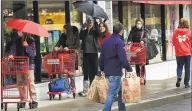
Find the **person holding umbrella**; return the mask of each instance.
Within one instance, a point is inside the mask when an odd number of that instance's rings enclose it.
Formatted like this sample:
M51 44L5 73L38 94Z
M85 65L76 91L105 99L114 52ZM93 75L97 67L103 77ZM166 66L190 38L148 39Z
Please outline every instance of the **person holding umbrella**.
M87 24L83 26L81 31L80 32L80 38L82 41L83 59L83 72L84 76L83 87L83 91L79 93L79 95L84 97L88 95L87 94L89 85L88 79L90 81L90 85L91 84L96 74L97 76L98 72L98 52L101 50L100 45L98 41L98 37L100 36L100 31L98 23L90 16L87 16Z
M36 51L35 42L33 38L31 37L27 37L27 34L19 31L17 33L17 38L14 42L14 44L12 45L10 53L9 58L13 58L13 56L25 56L29 57L29 72L30 86L30 90L29 88L31 95L32 93L32 100L33 100L29 105L33 107L31 108L37 108L38 104L36 101L37 97L36 88L35 90L34 75L34 59L36 55ZM26 87L24 88L19 88L20 95L24 95L23 96L21 101L24 102L20 104L20 108L25 108L26 102L26 97L25 97L27 93L26 80L24 75L17 75L17 84L21 84Z

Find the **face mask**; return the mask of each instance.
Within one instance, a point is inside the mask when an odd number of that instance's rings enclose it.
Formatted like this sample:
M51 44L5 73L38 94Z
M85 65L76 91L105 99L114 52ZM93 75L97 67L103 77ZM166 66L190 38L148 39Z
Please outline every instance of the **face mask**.
M135 26L139 29L141 29L142 25L137 25Z
M23 35L23 33L19 31L18 32L18 36L22 37Z

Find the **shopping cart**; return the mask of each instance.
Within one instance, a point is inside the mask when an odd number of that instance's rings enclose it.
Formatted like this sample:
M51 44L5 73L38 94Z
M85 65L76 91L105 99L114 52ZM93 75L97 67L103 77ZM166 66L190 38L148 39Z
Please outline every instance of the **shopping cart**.
M1 106L7 111L7 104L11 104L16 103L18 111L19 111L20 107L20 104L23 102L20 100L24 99L31 103L32 102L31 98L31 94L29 88L30 90L30 82L28 73L29 67L29 61L28 57L18 56L16 56L12 58L8 58L6 57L2 58L2 63L1 61L2 66L1 89ZM12 76L10 77L16 76L14 77L21 76L25 76L25 81L24 79L25 84L17 82L6 82L6 77L8 76ZM26 95L22 94L21 92L25 87L26 89ZM33 106L30 106L30 110L32 107Z
M59 100L61 100L61 94L65 92L68 93L73 93L73 97L75 98L76 94L76 89L74 77L75 75L75 68L76 54L76 50L72 49L71 49L67 51L65 50L60 50L56 52L56 51L50 53L44 56L44 70L49 73L50 82L51 84L54 80L53 75L62 75L64 74L68 76L64 78L67 80L68 84L71 87L67 90L63 91L50 91L46 94L48 94L50 98L50 100L54 99L56 94L60 95L59 96ZM70 80L70 76L72 76L73 79Z
M140 76L141 80L140 82L145 85L146 81L146 72L145 68L146 60L146 56L147 50L146 45L139 43L130 43L132 44L127 44L126 47L127 58L130 64L133 65L140 65Z

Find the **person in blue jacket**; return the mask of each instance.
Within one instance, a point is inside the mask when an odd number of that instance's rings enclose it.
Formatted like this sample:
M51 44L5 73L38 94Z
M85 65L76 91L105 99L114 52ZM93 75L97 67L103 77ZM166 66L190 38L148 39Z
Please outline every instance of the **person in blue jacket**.
M126 54L124 47L123 40L122 42L121 37L123 33L123 25L119 23L113 26L113 32L112 36L108 39L104 41L104 43L102 47L100 58L99 60L100 68L101 71L104 71L106 77L108 78L109 82L109 88L107 97L106 101L104 105L103 111L111 111L111 107L113 102L113 98L118 94L118 103L119 111L126 111L125 105L122 101L122 93L121 89L122 83L121 79L123 74L122 69L125 68L128 72L132 72L132 69L129 63L128 62Z

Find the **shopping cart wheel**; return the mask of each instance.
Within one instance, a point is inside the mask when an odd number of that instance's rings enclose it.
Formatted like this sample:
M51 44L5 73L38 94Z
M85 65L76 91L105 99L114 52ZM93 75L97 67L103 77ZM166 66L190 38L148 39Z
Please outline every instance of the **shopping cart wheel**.
M73 93L73 97L75 100L76 94L76 93Z
M7 111L7 103L5 103L5 111Z
M53 95L49 94L49 99L52 100L52 96Z
M61 94L59 94L59 100L61 100L62 96L61 98Z
M17 106L17 110L19 111L20 109L20 104L18 102Z

